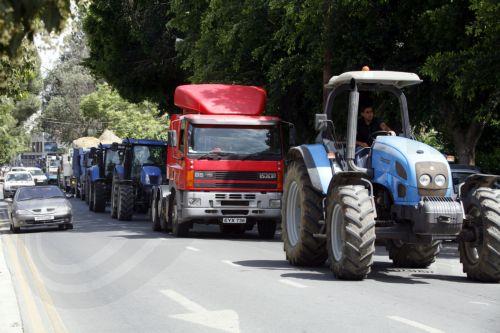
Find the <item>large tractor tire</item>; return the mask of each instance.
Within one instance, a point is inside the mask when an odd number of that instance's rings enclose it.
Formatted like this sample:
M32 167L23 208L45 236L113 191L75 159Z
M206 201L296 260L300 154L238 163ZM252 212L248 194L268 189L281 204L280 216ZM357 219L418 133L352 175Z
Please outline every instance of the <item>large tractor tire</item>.
M478 241L470 242L459 240L459 244L460 260L463 265L463 270L469 279L485 282L500 282L500 190L481 187L476 190L466 204L466 214L468 218L467 227L473 228Z
M112 183L111 196L111 203L110 212L111 218L117 218L118 206L118 187L120 187L116 184L115 183L114 179Z
M321 229L321 220L323 220L323 213L322 202L323 198L320 193L314 190L311 184L306 167L302 161L294 161L290 165L286 174L285 178L282 211L282 238L287 259L292 265L299 266L318 266L323 264L327 258L326 243L324 239L314 237L313 235L319 233Z
M441 245L441 241L435 241L430 244L412 244L396 241L389 240L386 245L387 249L395 267L410 268L428 268L435 260L440 251Z
M90 185L88 181L87 181L85 185L85 191L84 200L86 204L89 204L90 194L89 195L90 189Z
M160 231L162 230L162 226L158 209L158 201L156 197L152 199L151 206L151 210L150 208L151 214L152 230L155 231Z
M117 216L118 220L127 221L132 219L134 206L134 198L133 187L129 185L118 185L118 199Z
M375 207L367 189L363 186L359 185L344 185L332 188L328 197L326 225L327 223L327 245L330 264L330 268L337 278L348 280L362 280L367 276L371 269L375 247Z
M93 210L96 212L105 212L106 202L106 189L105 184L101 183L102 182L98 182L94 184L93 193Z
M169 206L169 219L171 226L173 235L176 237L187 237L189 233L190 225L189 223L180 223L178 214L178 210L177 195L174 194L171 200L171 202Z
M88 200L88 206L90 211L93 211L94 209L94 197L95 187L94 189L95 184L91 183L90 182L88 189L89 187L89 190L87 194Z
M273 239L275 235L277 225L275 221L263 220L261 220L257 222L257 227L258 233L260 238L265 239Z

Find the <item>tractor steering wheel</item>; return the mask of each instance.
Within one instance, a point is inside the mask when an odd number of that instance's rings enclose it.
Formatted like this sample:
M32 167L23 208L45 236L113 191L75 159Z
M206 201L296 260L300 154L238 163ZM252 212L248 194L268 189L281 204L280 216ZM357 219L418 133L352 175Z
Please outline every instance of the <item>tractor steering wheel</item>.
M375 140L377 136L381 135L384 136L394 136L396 135L394 131L390 131L378 130L380 131L376 131L372 133L371 132L370 138L373 140Z

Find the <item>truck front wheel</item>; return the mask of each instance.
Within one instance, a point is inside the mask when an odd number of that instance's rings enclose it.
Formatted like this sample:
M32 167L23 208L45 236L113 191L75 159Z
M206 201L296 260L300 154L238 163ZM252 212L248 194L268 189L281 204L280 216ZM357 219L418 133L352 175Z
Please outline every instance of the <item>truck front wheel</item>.
M175 237L187 237L189 233L190 225L189 223L180 223L178 213L177 195L176 196L175 194L171 200L169 207L169 218L172 228L172 232Z
M340 279L353 280L361 280L365 278L370 271L375 250L375 207L367 189L363 186L357 185L345 185L343 186L334 187L328 197L327 215L326 219L327 229L327 244L331 271Z
M435 260L440 251L441 245L441 241L435 241L430 244L411 244L398 241L388 240L386 247L389 253L389 256L393 261L394 266L405 268L428 268Z
M266 220L268 221L258 221L257 226L259 237L263 239L273 239L275 235L276 229L276 225L277 227L276 221L272 221Z
M118 185L118 201L117 214L118 220L131 220L133 214L134 202L133 187L129 185Z
M471 241L459 240L459 246L460 260L463 265L463 270L469 279L487 282L500 282L500 190L481 187L476 190L466 205L466 210L467 220L465 228L470 229L474 234L477 240Z
M161 231L162 229L160 217L158 209L158 199L154 196L152 201L151 202L151 206L150 210L151 212L152 230L155 231Z
M285 177L282 212L282 237L287 260L293 265L300 266L318 266L323 264L327 258L327 253L325 240L320 238L316 238L312 235L319 233L321 229L320 221L323 219L322 196L316 191L312 187L306 167L302 161L295 161L290 164Z

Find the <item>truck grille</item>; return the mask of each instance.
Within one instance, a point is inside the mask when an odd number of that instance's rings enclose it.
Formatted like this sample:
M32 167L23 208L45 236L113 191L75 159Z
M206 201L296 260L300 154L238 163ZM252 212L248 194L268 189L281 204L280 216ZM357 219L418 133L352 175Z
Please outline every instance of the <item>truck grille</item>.
M196 173L196 179L225 180L238 180L257 181L261 181L265 180L269 181L273 181L277 180L277 176L275 172L267 172L245 171L241 172L225 171L201 171Z
M194 187L197 188L236 188L259 189L276 189L278 184L274 183L216 183L218 182L213 183L209 183L195 182Z

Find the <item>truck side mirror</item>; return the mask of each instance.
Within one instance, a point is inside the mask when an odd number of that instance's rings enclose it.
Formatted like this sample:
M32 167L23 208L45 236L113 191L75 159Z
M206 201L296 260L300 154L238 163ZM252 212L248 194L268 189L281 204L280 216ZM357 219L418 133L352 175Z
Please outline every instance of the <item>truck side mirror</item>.
M176 130L169 130L168 133L168 146L171 147L177 147L177 134Z
M316 114L315 117L315 130L318 131L322 131L326 129L328 125L328 122L327 115L323 113L321 114Z

